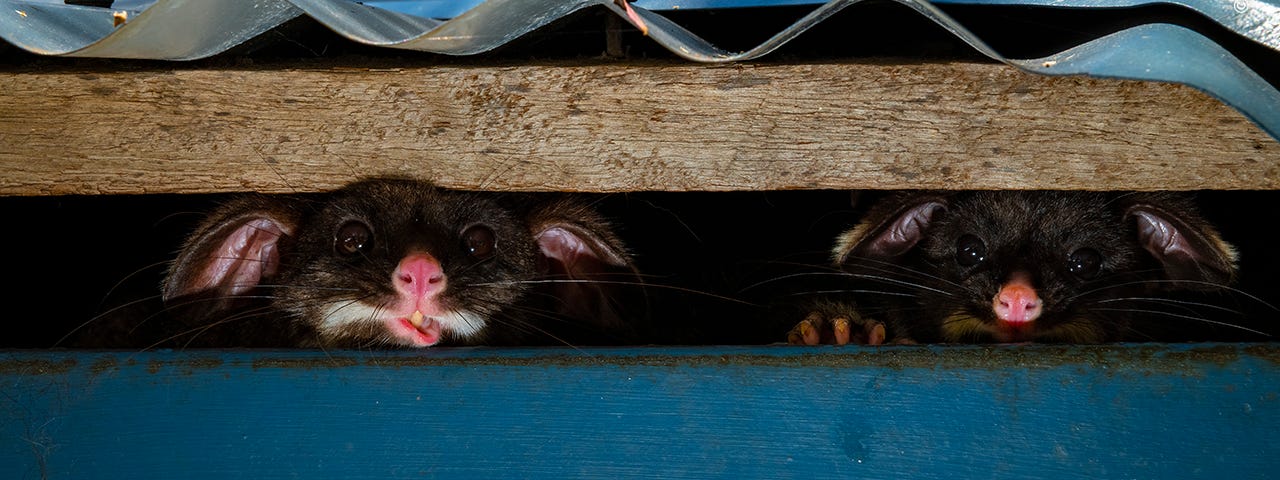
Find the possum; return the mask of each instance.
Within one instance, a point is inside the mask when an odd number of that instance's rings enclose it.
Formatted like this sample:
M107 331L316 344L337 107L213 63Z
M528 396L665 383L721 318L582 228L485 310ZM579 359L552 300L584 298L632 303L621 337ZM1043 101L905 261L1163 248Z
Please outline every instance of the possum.
M893 194L872 205L863 222L840 235L835 244L833 271L822 275L840 279L841 285L799 301L798 320L786 334L789 344L973 343L1093 343L1133 341L1233 340L1262 338L1265 333L1218 315L1232 310L1224 300L1237 274L1237 253L1197 211L1190 196L1178 193L1029 191L911 192Z
M451 345L615 344L631 342L640 335L643 306L626 299L642 297L641 284L630 255L609 224L587 205L566 195L494 194L454 191L411 179L383 178L363 180L319 196L250 194L237 197L209 215L184 244L163 282L164 315L154 315L116 332L110 342L99 334L77 335L97 340L70 345L129 347L283 347L412 348Z

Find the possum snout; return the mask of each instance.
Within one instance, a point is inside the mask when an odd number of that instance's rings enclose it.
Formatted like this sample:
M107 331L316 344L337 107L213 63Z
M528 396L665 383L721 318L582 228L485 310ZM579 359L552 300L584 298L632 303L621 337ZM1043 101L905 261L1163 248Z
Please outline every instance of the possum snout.
M1001 288L994 298L992 304L996 318L1003 324L1014 326L1028 325L1041 315L1042 310L1042 303L1036 291L1025 274L1019 273L1014 275Z

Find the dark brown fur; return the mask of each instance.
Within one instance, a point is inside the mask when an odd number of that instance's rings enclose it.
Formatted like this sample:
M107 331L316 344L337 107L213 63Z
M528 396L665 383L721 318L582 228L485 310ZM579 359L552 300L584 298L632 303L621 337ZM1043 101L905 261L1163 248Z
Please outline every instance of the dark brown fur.
M125 334L111 334L116 345L101 345L102 333L79 335L78 345L143 347L242 346L253 347L310 346L366 348L392 346L394 338L376 323L325 327L325 307L360 301L374 305L390 301L395 295L390 279L398 263L409 251L425 251L437 259L448 278L448 287L438 296L441 306L464 308L487 319L475 335L460 336L444 331L440 345L501 344L619 343L632 340L640 329L619 312L638 313L618 305L629 291L618 284L639 285L628 254L607 223L590 208L571 199L514 194L486 194L444 190L416 180L378 179L359 182L332 193L315 196L244 195L214 212L191 236L170 269L164 290L167 314L133 324ZM262 269L254 284L238 289L229 275L219 276L207 273L227 252L228 235L254 221L282 230L284 235L265 234L278 255L260 255L252 248L235 254L243 271ZM592 251L571 270L542 253L537 235L551 228L566 229L584 240ZM372 247L358 256L335 254L335 230L351 219L365 223L373 233ZM495 254L482 260L468 256L460 233L471 225L486 225L497 237Z
M1026 272L1043 302L1043 312L1022 341L1089 343L1123 341L1234 339L1253 336L1253 331L1214 317L1223 310L1210 306L1229 290L1236 271L1235 252L1197 212L1188 196L1168 193L1136 193L985 191L981 192L909 192L888 197L873 205L862 224L841 236L835 249L836 267L846 274L839 289L857 293L835 293L804 302L811 326L820 329L823 343L834 343L833 319L849 319L855 343L864 342L877 323L884 326L885 342L919 342L978 343L998 341L991 301L1014 272ZM1094 249L1102 258L1097 274L1085 276L1070 271L1068 258L1082 249ZM959 239L966 234L983 241L985 260L970 266L957 261ZM1155 219L1177 237L1161 237L1148 219ZM1179 241L1178 248L1162 249L1159 241L1169 238ZM798 324L791 340L797 343Z

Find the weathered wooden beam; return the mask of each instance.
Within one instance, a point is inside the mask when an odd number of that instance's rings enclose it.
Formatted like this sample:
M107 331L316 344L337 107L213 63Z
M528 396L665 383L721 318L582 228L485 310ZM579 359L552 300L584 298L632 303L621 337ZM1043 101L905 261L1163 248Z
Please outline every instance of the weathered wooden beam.
M20 195L240 191L287 192L329 189L357 177L384 174L413 175L455 188L578 191L866 188L1267 189L1280 188L1280 145L1232 109L1189 87L1142 82L1031 76L1001 65L964 63L893 64L867 63L697 65L664 63L358 68L335 66L153 70L0 70L0 195Z

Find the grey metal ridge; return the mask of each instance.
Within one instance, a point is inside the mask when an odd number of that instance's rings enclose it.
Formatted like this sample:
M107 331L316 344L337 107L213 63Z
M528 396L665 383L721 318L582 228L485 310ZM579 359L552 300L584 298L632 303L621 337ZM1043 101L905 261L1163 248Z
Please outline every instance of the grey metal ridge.
M144 8L107 9L64 4L60 1L20 0L0 0L0 37L21 48L39 54L65 56L173 60L193 60L218 54L302 14L293 4L285 0L159 0Z
M1180 26L1156 23L1137 26L1102 37L1047 57L1032 59L1013 59L1002 56L955 20L925 0L893 0L914 9L988 57L1029 72L1048 75L1082 74L1101 77L1174 82L1200 89L1240 111L1274 138L1280 139L1280 92L1227 50L1200 34ZM630 18L624 8L615 3L605 2L608 8L637 25L643 23L650 37L682 57L699 62L732 62L757 58L773 51L811 27L846 7L863 0L831 0L758 46L743 52L733 53L722 50L652 11L632 8L640 20Z
M491 50L581 9L610 2L607 0L492 0L486 1L447 21L420 17L355 3L348 0L290 0L296 5L318 21L347 38L364 44L453 55L471 55Z
M450 19L439 19L343 0L167 0L116 2L122 8L108 9L65 5L55 0L0 0L0 36L25 50L48 55L186 60L212 56L304 13L345 37L365 44L454 55L468 55L491 50L582 8L604 6L636 26L658 43L688 60L716 63L749 60L766 55L837 12L862 0L828 0L804 17L754 48L741 52L724 51L641 4L663 5L658 0L641 0L629 5L610 0L486 0ZM1083 74L1092 76L1175 82L1201 89L1242 112L1272 136L1280 140L1280 92L1218 44L1191 30L1174 25L1153 23L1125 29L1041 59L1007 59L927 0L895 0L933 21L990 58L1032 73L1051 75ZM1280 0L1184 0L1175 4L1187 6L1262 44L1280 50ZM940 0L955 3L1022 4L1080 7L1119 7L1162 2L1138 0Z
M1280 0L932 0L938 4L1013 5L1070 8L1123 8L1163 4L1180 6L1194 11L1255 42L1280 50ZM815 5L824 4L827 0L633 0L631 4L635 7L654 11L741 8L751 7ZM453 18L485 1L483 0L366 0L361 3L383 9L428 18Z
M989 5L1013 5L1076 8L1122 8L1164 4L1175 5L1190 9L1216 22L1241 36L1276 50L1280 50L1280 0L934 0L934 3Z

